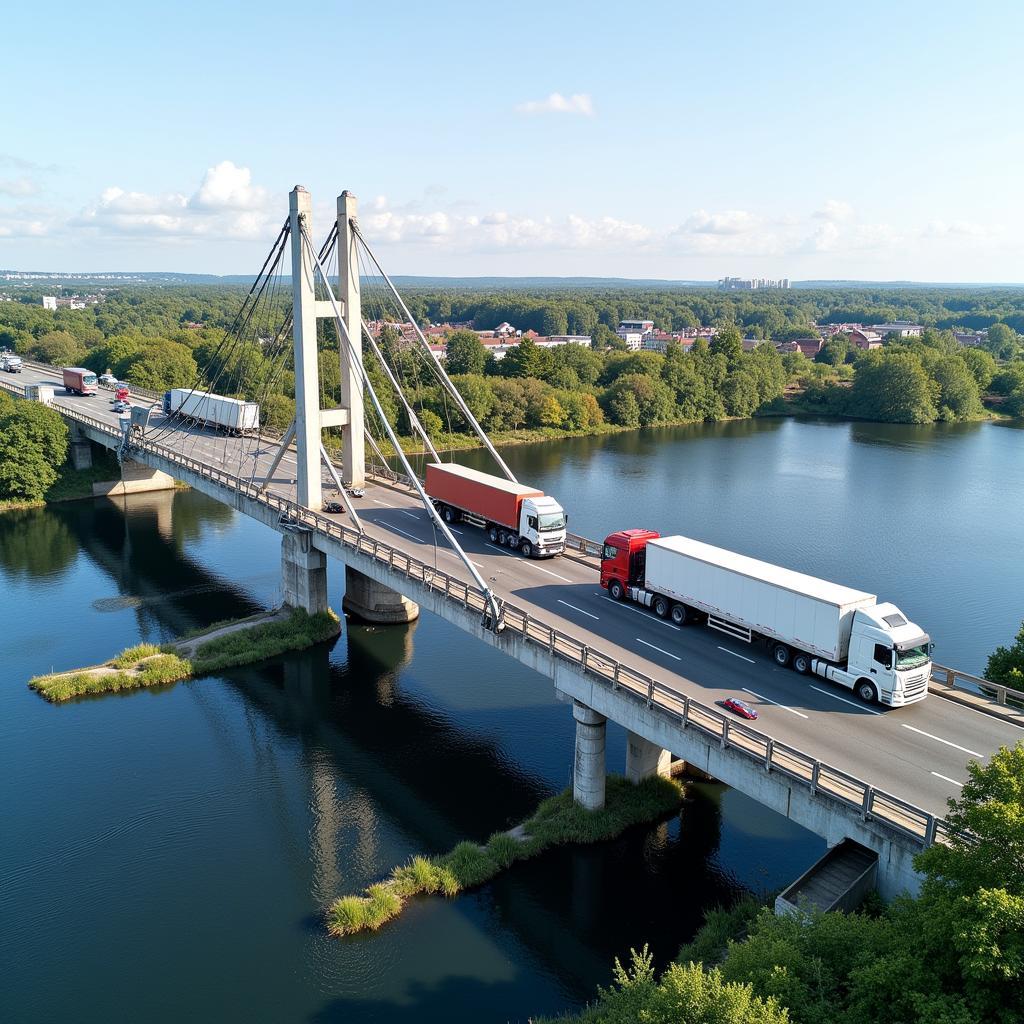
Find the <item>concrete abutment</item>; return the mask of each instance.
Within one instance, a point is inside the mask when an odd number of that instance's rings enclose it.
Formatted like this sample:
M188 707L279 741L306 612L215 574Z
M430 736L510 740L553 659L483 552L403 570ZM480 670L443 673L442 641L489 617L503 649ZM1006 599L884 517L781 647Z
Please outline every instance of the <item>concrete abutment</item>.
M625 778L632 783L637 783L648 777L655 775L668 778L672 773L672 756L671 752L633 732L628 730L626 753Z
M416 620L419 615L419 606L408 598L346 564L346 588L343 605L345 611L367 622L379 624L404 624Z
M328 610L327 574L327 555L312 545L312 536L309 532L286 533L282 538L282 599L284 604L294 608L302 608L311 615Z

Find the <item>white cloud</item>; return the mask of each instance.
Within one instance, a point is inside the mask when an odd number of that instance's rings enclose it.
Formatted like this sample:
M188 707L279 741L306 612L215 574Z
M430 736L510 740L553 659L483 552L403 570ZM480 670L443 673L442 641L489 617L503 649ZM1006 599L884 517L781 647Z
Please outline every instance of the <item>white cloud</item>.
M263 237L276 219L267 189L252 184L250 169L225 160L207 170L198 188L191 196L180 192L157 194L126 190L119 186L110 186L69 223L76 228L91 230L101 234L169 239L208 238L255 239Z
M836 199L827 199L821 208L815 211L812 215L816 218L834 222L844 222L852 220L854 216L854 208L847 201Z
M687 231L703 234L740 234L751 230L758 224L757 218L749 212L741 210L729 210L718 213L711 213L705 210L698 210L685 221L683 227Z
M938 237L957 236L980 237L990 233L983 226L970 222L963 221L947 222L940 220L933 220L922 230L922 235L926 237Z
M595 112L591 96L586 93L573 94L567 97L558 92L554 92L544 99L523 102L516 107L517 111L524 114L561 113L579 115L590 117L594 116Z
M33 179L27 176L21 176L13 179L0 180L0 195L4 195L14 197L23 197L35 194L40 190L39 184Z

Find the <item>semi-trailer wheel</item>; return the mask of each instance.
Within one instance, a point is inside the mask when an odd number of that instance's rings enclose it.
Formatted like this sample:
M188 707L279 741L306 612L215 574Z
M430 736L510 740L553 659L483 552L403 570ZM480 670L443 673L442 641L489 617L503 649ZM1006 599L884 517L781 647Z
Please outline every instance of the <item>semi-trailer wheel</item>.
M498 546L504 547L506 544L506 534L504 530L499 530L497 534L497 542Z
M444 519L447 524L451 524L458 521L458 515L454 509L446 505L443 508L442 514Z
M673 604L671 610L671 621L678 626L684 625L687 620L687 611L685 605L679 604Z
M795 671L801 674L809 674L811 667L811 657L804 652L796 652L793 657L792 662L792 666Z
M670 603L667 598L660 595L655 598L652 606L657 616L664 619L669 615L670 607Z
M520 549L523 556L529 558L533 556L533 547L531 542L525 539L521 542Z
M492 525L488 527L488 536L490 541L494 544L499 544L499 532L495 526Z
M774 647L772 652L774 660L779 667L786 667L790 664L791 653L789 648L785 644L777 643Z
M625 588L621 581L617 579L612 579L609 583L608 588L610 596L617 601L622 601L625 595Z
M873 703L877 701L877 691L875 685L864 677L856 682L855 691L858 698L865 703Z

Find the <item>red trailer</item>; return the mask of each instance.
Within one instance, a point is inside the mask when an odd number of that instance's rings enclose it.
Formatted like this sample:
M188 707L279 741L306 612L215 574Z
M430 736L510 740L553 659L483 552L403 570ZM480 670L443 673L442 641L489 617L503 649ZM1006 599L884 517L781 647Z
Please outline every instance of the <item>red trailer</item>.
M98 380L96 374L86 368L76 367L62 369L64 387L69 394L88 395L96 395L98 388Z

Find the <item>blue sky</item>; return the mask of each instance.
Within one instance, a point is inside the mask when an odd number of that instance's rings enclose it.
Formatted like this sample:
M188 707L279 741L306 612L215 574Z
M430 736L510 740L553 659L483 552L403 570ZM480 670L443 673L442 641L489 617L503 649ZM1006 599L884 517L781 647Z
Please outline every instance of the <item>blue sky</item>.
M287 209L287 191L298 182L313 191L321 233L336 194L346 187L360 196L362 226L393 273L452 275L577 275L708 279L726 274L802 278L1023 281L1021 186L1024 150L1019 44L1024 35L1024 6L1013 3L805 3L519 2L512 4L436 0L432 4L322 2L291 14L282 3L72 4L59 0L44 9L24 4L3 14L3 129L0 133L0 268L255 273Z

